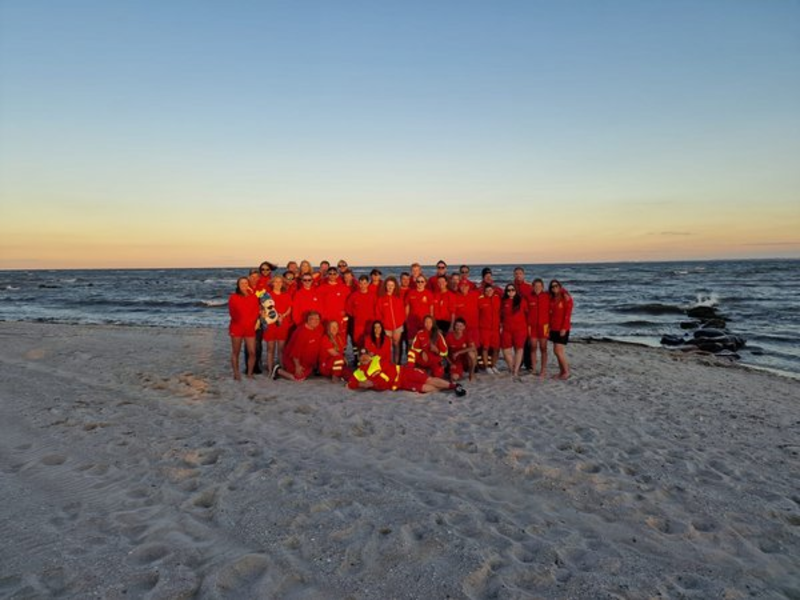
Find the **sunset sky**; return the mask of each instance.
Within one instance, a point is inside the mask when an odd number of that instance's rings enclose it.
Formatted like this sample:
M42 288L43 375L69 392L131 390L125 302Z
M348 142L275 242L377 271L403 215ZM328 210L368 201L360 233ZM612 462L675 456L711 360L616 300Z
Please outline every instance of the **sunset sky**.
M420 262L522 263L800 256L800 2L773 0L509 2L191 1L141 2L0 0L0 268L239 266L269 260L346 258L353 264L402 264Z

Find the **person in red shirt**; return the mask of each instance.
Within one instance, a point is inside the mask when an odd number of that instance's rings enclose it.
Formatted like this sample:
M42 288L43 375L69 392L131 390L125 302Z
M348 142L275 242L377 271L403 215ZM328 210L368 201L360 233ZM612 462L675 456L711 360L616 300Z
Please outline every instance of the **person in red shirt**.
M556 378L564 380L568 379L570 374L570 367L565 353L565 349L568 342L571 325L571 316L573 308L573 300L571 296L561 285L559 281L554 279L549 283L550 301L550 326L549 339L554 345L554 353L558 361L560 373Z
M410 291L414 289L411 278L410 274L406 272L402 272L400 275L399 286L400 291L400 295L404 303L407 301L407 295Z
M437 280L440 275L445 276L447 275L447 264L443 260L439 260L436 265L436 273L427 279L427 287L432 293L438 289L438 285Z
M469 381L473 380L477 362L477 351L474 340L470 339L466 332L466 323L461 318L455 320L453 330L446 335L446 342L448 349L448 358L450 365L450 375L451 381L456 381L463 377L465 371L468 372Z
M452 302L453 294L448 288L448 283L447 278L440 275L437 279L437 290L434 294L433 303L433 316L440 331L446 336L450 328L452 317Z
M422 327L424 317L432 315L433 311L433 293L426 288L426 281L424 277L420 276L415 282L415 288L408 291L405 297L406 313L406 331L408 340L413 340L417 333Z
M408 352L408 365L427 370L434 377L444 377L444 360L448 354L448 349L445 339L439 331L432 316L426 315L423 321L423 326L414 337Z
M341 282L347 287L350 292L354 291L358 289L358 285L353 272L348 267L341 273L340 278Z
M266 364L267 373L272 373L277 360L279 361L281 356L292 325L291 315L292 307L292 296L284 290L284 283L282 275L277 275L271 279L272 289L270 293L278 313L278 321L267 327L263 334L263 338L266 342L267 351Z
M299 326L305 323L307 315L311 310L321 314L321 296L318 287L314 286L313 278L311 273L305 272L301 277L301 286L294 293L292 316L295 326Z
M290 337L285 347L282 361L283 365L275 365L272 374L273 379L283 378L293 381L302 381L312 374L318 365L321 341L323 334L320 314L316 311L309 311L304 324L296 328Z
M255 362L253 370L253 374L262 374L262 342L263 330L259 327L255 333ZM258 269L250 269L247 279L250 287L251 293L255 294L260 280L260 273ZM249 347L245 344L245 359L246 363L249 362L250 355L249 352Z
M352 343L357 356L359 350L363 347L365 334L368 332L371 325L375 318L375 308L377 297L369 290L369 278L365 275L359 276L358 290L350 294L347 301L346 309L352 323L352 331L351 335Z
M507 284L501 307L501 346L505 360L508 365L513 377L518 377L524 354L525 343L529 336L527 318L528 304L513 284Z
M392 341L393 351L393 358L398 365L401 361L400 346L405 318L405 307L402 300L399 295L399 290L396 279L390 275L383 284L381 292L377 300L376 307L376 318L382 322L388 335Z
M471 290L475 290L479 287L469 279L470 269L469 265L461 265L459 269L459 276L460 280L468 281Z
M380 295L381 290L383 286L382 273L379 269L373 268L370 272L370 281L369 288L376 296Z
M340 332L339 325L336 320L330 320L325 327L325 335L323 335L320 343L319 358L319 374L324 377L329 377L333 379L345 379L349 378L352 372L346 365L345 357L346 343L346 337L344 332Z
M360 390L371 389L377 391L397 390L412 391L419 393L424 393L453 390L458 397L466 396L466 391L460 384L452 383L440 378L428 376L424 371L406 365L399 366L376 355L372 355L362 350L359 361L359 366L355 370L348 381L347 388L354 390Z
M303 276L307 274L312 276L312 279L315 279L313 270L311 265L308 260L301 260L298 271L296 277L297 280L301 280Z
M293 298L297 288L296 275L293 271L288 270L283 273L284 283L284 288L285 292L289 294Z
M347 271L349 271L348 263L344 259L340 259L337 263L337 269L341 278L344 282L344 276Z
M474 339L478 336L479 319L478 310L478 299L479 295L477 291L470 291L468 282L464 281L459 283L459 293L452 296L452 305L451 328L456 318L461 318L465 320L468 334Z
M319 270L313 274L315 281L317 285L324 285L327 281L327 275L330 268L330 262L326 260L321 261L319 266Z
M277 268L266 260L259 265L259 278L254 288L254 292L267 291L271 289L270 281L272 277L272 272Z
M488 373L498 374L497 366L499 358L500 340L500 315L501 297L496 292L495 287L491 284L484 284L483 292L478 299L479 321L479 341L482 359L484 367Z
M531 372L535 374L536 367L537 349L541 358L540 378L545 379L548 359L547 344L549 336L550 306L550 295L544 291L544 283L542 279L536 278L533 283L532 290L528 297L529 308L528 315L528 322L530 330L530 352Z
M241 277L237 280L235 292L230 295L228 302L230 319L229 330L229 335L231 339L231 363L235 380L241 380L239 358L243 341L248 351L246 357L247 366L246 371L247 377L252 378L256 359L256 329L260 311L260 304L251 287L247 277Z
M337 271L333 269L329 269L326 273L326 282L321 283L318 289L320 297L320 305L322 318L325 323L332 320L336 320L339 324L340 331L347 332L347 326L348 316L346 312L346 304L350 291L345 284L341 282Z
M530 295L532 288L532 286L525 281L525 270L521 267L516 267L513 272L513 284L516 288L518 293L523 299L527 299Z
M378 355L388 363L392 361L392 345L391 340L386 334L383 326L380 321L374 321L371 325L369 334L365 335L363 348L372 355Z

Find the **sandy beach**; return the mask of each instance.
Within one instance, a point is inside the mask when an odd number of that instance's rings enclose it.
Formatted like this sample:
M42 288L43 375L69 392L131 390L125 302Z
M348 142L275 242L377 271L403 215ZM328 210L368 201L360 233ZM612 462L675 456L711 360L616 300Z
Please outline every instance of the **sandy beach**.
M728 365L723 361L613 343L570 344L574 373L569 382L484 376L468 386L468 395L352 392L322 379L299 384L262 378L238 383L230 379L226 331L0 323L0 596L14 598L442 598L800 598L800 381Z

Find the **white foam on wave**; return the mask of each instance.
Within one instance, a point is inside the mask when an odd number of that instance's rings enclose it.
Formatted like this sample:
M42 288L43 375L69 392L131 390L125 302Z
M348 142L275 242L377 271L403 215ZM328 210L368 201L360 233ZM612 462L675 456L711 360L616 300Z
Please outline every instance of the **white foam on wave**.
M5 286L5 290L10 291L16 291L21 290L19 289L21 288L10 285Z
M212 307L216 307L223 306L227 304L227 300L202 300L201 303L205 306Z
M711 294L707 294L698 293L696 298L696 302L692 305L695 307L704 306L709 307L713 307L718 305L720 301L719 295L714 292L709 293Z

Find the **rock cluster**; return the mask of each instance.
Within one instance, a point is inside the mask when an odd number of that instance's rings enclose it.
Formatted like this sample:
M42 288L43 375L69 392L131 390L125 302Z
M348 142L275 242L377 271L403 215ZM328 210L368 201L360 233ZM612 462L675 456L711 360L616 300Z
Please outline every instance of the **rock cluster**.
M685 330L694 330L691 334L687 333L683 335L665 335L660 339L663 345L675 347L685 351L697 351L713 353L718 356L725 356L733 358L739 358L738 351L745 346L746 340L741 336L734 334L727 329L727 319L711 306L695 306L686 311L687 316L694 320L681 322L680 327Z

